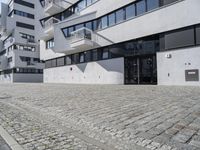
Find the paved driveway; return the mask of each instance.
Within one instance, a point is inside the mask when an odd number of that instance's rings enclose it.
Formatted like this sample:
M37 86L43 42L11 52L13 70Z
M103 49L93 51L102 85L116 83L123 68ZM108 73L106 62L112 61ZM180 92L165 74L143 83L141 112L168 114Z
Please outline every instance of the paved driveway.
M0 123L16 140L20 144L27 150L51 150L63 150L67 149L76 150L97 150L102 149L141 150L145 149L158 150L173 150L177 149L184 150L200 150L200 87L175 87L153 86L134 86L112 85L77 85L55 84L0 84Z

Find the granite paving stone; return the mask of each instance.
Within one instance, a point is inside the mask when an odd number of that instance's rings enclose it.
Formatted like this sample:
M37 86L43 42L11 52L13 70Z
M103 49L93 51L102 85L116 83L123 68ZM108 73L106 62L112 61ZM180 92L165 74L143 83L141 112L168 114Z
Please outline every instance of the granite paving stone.
M156 150L200 150L200 87L157 86L105 85L79 85L57 84L25 84L19 83L17 84L0 84L0 125L26 150L99 150L103 149L114 150L141 150L145 149Z

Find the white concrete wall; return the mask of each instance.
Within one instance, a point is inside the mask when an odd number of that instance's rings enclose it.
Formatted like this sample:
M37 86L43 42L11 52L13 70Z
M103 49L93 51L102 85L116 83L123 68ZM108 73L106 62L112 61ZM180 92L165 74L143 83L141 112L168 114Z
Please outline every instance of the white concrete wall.
M12 83L13 81L13 74L7 74L3 75L0 75L0 83Z
M75 65L66 66L53 68L49 68L44 70L44 82L47 83L62 83L83 84L124 84L124 58L117 58L115 59L105 60L101 61L86 63Z
M200 85L200 81L198 82L194 81L190 82L186 82L185 79L185 70L195 69L199 69L200 72L200 47L195 47L193 48L189 48L172 51L160 52L157 53L157 60L158 80L158 84L161 85ZM171 58L166 58L167 53L168 54L171 54ZM169 77L168 75L169 73Z

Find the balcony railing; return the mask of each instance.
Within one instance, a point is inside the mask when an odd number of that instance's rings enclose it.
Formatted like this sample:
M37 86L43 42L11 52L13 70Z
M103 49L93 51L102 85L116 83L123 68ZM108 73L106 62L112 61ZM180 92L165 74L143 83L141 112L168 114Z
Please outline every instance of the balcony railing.
M50 18L46 21L45 21L44 25L45 29L49 28L53 26L53 24L58 23L60 20L56 18L52 17Z
M71 6L71 3L65 0L45 0L44 3L44 9L45 13L52 15L56 13L60 12L64 10L70 6Z
M55 4L56 5L61 6L63 5L61 5L63 0L45 0L45 4L44 7L45 9Z
M87 28L83 27L84 28L81 28L73 32L71 32L70 40L72 44L73 43L83 40L89 40L95 42L94 34L93 31Z
M81 28L71 33L71 36L69 37L70 47L74 49L82 51L83 50L93 48L97 45L96 42L96 34L91 30L87 28L83 27L84 28Z

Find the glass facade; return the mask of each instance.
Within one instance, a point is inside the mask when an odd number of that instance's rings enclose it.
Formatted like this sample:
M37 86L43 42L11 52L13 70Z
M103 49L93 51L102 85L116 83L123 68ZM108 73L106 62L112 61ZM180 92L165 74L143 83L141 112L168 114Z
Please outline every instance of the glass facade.
M158 8L160 4L160 1L158 0L147 0L147 11L148 11Z
M116 22L116 18L115 13L113 13L109 15L108 18L109 21L108 24L110 26L114 25Z
M146 5L145 0L141 0L143 1L138 1L140 2L136 3L136 11L137 15L140 15L146 12Z
M101 18L101 28L103 29L107 27L108 27L108 19L106 15L105 17Z
M200 45L200 26L199 24L196 28L196 44Z
M200 26L198 25L194 25L196 26L191 26L164 33L154 35L140 38L138 39L128 41L104 47L99 48L92 50L88 50L84 52L72 54L73 55L64 56L65 60L66 60L65 65L68 65L81 63L88 62L97 61L115 58L122 57L136 57L146 55L154 55L159 51L170 50L175 48L179 48L198 45L200 41ZM49 66L49 61L47 61L47 65L45 66L51 67L55 67L54 64L56 63L51 63L52 66ZM54 60L49 60L52 61Z
M125 17L125 13L124 9L121 9L117 11L116 14L116 23L119 23L124 21Z
M135 8L135 4L133 4L125 8L126 15L126 19L132 18L135 17L136 14L134 13L136 12Z
M46 41L46 49L49 49L54 47L54 39L49 39L51 40Z
M94 20L88 21L89 22L84 22L80 25L85 27L89 26L86 24L90 24L89 28L90 27L92 26L92 30L94 31L104 29L117 24L125 21L135 17L136 16L141 15L147 12L163 6L162 2L161 1L163 0L141 0L130 4L118 10L116 10L108 14ZM74 25L72 26L63 28L62 30L65 37L69 37L71 32L73 32L74 28L78 25Z

